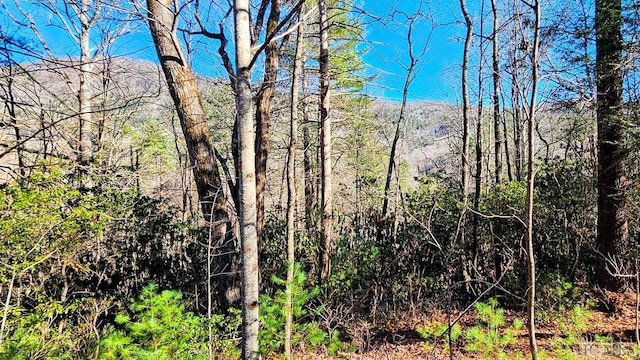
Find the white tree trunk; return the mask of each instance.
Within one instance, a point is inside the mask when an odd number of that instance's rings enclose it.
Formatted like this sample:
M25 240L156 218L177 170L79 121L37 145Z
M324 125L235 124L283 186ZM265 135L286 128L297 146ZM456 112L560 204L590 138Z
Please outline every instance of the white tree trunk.
M251 71L249 67L252 59L249 8L249 0L235 0L234 12L235 26L236 54L236 123L239 151L239 218L242 253L242 270L243 344L242 349L243 359L259 359L258 339L259 323L259 282L257 220L256 194L255 151L254 147L255 133L252 105L251 80Z
M93 151L91 139L91 131L92 115L91 102L92 96L91 81L93 68L90 44L90 26L91 20L87 14L89 4L89 0L82 0L80 6L78 13L81 27L80 34L80 50L81 50L78 94L79 110L79 150L78 159L80 163L86 163L92 160L93 156Z

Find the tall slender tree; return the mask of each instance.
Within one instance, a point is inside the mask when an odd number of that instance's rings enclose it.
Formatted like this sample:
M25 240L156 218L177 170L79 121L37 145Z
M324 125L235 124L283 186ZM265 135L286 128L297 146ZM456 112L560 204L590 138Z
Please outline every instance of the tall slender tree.
M251 66L253 54L251 47L251 28L249 0L235 0L234 5L236 64L235 78L236 114L236 132L239 151L239 176L238 180L239 198L239 220L242 255L242 296L243 318L243 342L242 349L243 359L259 359L258 341L259 321L259 278L257 221L255 162L255 134L251 85Z
M403 88L402 101L394 135L391 146L383 194L383 200L380 221L377 231L378 243L382 240L384 224L388 215L391 185L394 171L396 167L398 145L400 138L400 134L405 121L405 117L409 92L409 88L416 76L416 67L428 49L429 40L430 36L427 36L427 40L420 46L416 49L416 41L413 36L416 27L424 14L422 14L422 7L423 3L421 0L415 13L409 16L403 12L400 15L408 18L409 23L406 37L407 43L407 51L409 58L409 63L402 66L406 72Z
M0 119L0 123L9 125L13 128L14 138L14 143L19 145L22 141L21 127L18 123L18 119L17 115L19 107L19 102L16 96L16 91L15 80L19 75L19 66L16 60L14 60L14 55L10 49L10 43L15 42L3 34L0 35L5 37L4 42L0 48L0 63L3 67L0 73L3 81L0 82L0 98L3 103L2 117ZM16 147L17 169L17 173L21 178L26 175L25 159L23 146ZM3 142L0 145L4 148L10 146ZM46 145L43 150L46 155Z
M36 41L30 45L31 49L23 53L26 57L51 67L50 70L60 76L70 91L74 93L76 101L75 105L67 98L62 99L70 111L75 112L77 122L76 133L71 136L67 136L75 153L74 158L80 164L86 165L94 160L95 146L95 127L97 111L94 107L96 91L99 87L97 63L104 61L103 57L115 40L127 31L127 26L113 26L122 20L120 12L116 10L121 4L116 0L111 4L103 0L41 0L29 8L25 6L25 2L14 0L12 5L7 1L0 5L15 23L30 29ZM50 23L65 32L72 41L77 52L75 60L67 61L59 59L53 50L52 41L47 41L48 37L43 25L34 21L34 14L43 9L50 18ZM60 94L51 94L55 97ZM42 89L47 93L48 89Z
M492 100L493 104L494 134L494 180L496 184L502 182L503 163L502 156L502 152L503 136L502 131L503 127L501 123L500 96L501 86L500 87L501 77L500 69L499 34L499 15L496 0L491 0L491 4L493 19L493 31L491 39L492 43L492 69L493 89Z
M501 124L501 116L500 97L501 85L499 41L499 14L496 0L491 0L491 6L493 22L493 32L491 37L492 47L492 69L493 91L492 95L493 111L494 143L494 181L497 185L502 182L502 135L503 124ZM495 279L500 279L502 275L502 258L501 253L498 249L496 238L492 232L491 240L493 255L493 262ZM507 148L505 143L505 152L508 154Z
M265 55L262 84L259 88L255 97L256 106L255 110L256 134L255 148L256 156L256 185L257 207L257 229L259 242L261 242L264 224L265 204L265 195L267 183L267 164L269 149L269 134L271 111L271 103L275 92L280 56L280 46L273 38L277 32L280 22L281 0L262 0L257 22L254 31L252 46L256 46L262 22L261 17L269 4L269 14L266 26L266 32Z
M309 102L307 97L303 97L302 101L303 125L302 143L303 149L304 188L305 228L310 239L317 240L317 223L316 218L318 202L317 150L316 142L312 141L318 137L312 137L311 130L316 130L316 124L310 118ZM308 84L306 73L302 73L302 90L304 94L307 90Z
M459 228L464 229L469 198L468 195L470 174L469 161L469 128L470 124L469 109L470 98L469 97L469 83L468 78L469 56L473 34L473 22L469 13L465 0L460 0L460 7L464 18L466 31L463 53L461 86L463 106L462 110L463 130L462 138L461 187L463 199L463 205L460 215L460 224ZM468 291L471 278L467 269L468 263L468 254L463 252L462 266L463 276ZM471 258L475 257L477 241L477 236L478 214L474 213L473 221L474 229L474 236L473 245L471 251ZM465 233L461 232L463 247L467 241ZM474 210L479 204L474 198Z
M535 0L529 5L534 13L533 40L531 55L531 75L532 87L528 107L527 130L528 143L527 146L527 183L526 206L526 234L525 238L526 244L528 277L527 304L527 323L529 335L530 350L532 360L537 360L537 348L535 318L536 280L536 267L534 250L533 219L535 167L534 166L534 154L535 142L534 131L536 122L537 94L539 78L538 74L539 62L540 33L541 13L540 2Z
M461 178L462 190L465 201L466 204L467 200L467 196L469 177L469 103L468 76L469 54L473 33L473 23L467 7L465 0L460 0L460 6L465 22L466 32L463 53L461 86L462 88L462 96L463 106L462 110L463 122L461 172Z
M598 198L597 241L598 259L596 265L596 277L599 285L610 290L621 290L624 286L623 279L615 276L612 265L619 263L625 254L628 240L628 228L626 190L627 185L625 164L626 152L623 142L624 134L622 103L623 74L622 69L622 58L623 46L621 30L622 22L622 10L621 0L597 0L595 9L597 113L598 153Z
M257 231L260 244L264 225L265 207L265 199L267 184L267 164L269 152L271 113L271 105L276 89L279 64L281 54L282 36L279 32L289 25L294 15L298 13L305 0L293 1L290 11L281 19L282 0L261 0L257 6L258 11L253 22L250 23L251 46L254 52L248 67L253 68L259 57L264 52L264 67L262 73L262 80L254 95L256 132L255 141L255 153L257 212ZM206 13L211 13L207 5L196 1L194 18L200 29L188 32L192 34L202 35L220 41L218 52L229 77L231 86L235 89L236 76L231 59L227 51L228 41L225 34L223 25L224 21L220 21L219 32L210 31L201 17L200 6L204 8ZM239 152L236 141L238 137L234 135L233 151L236 164L236 172L239 172ZM234 194L234 199L238 204L237 194ZM238 131L234 127L234 134ZM260 39L265 42L259 43Z
M90 15L99 13L102 3L97 1L94 5L98 7L91 12L89 8L90 5L88 0L82 0L78 3L69 1L68 5L77 15L80 22L80 28L83 29L79 32L80 48L80 60L79 83L78 93L79 109L79 153L78 158L81 163L87 163L93 159L93 149L91 138L92 108L91 110L92 88L91 81L93 77L93 71L94 65L91 60L90 37L89 30L97 17Z
M320 279L323 280L329 276L331 269L331 261L330 257L332 240L332 210L333 205L332 200L332 176L331 145L331 127L329 91L330 87L329 60L328 15L328 8L326 0L318 0L320 49L319 58L320 86L320 103L319 107L320 117L321 178L322 191L321 196L321 201L322 213L320 251L319 274Z
M192 167L200 204L204 219L212 228L212 235L222 256L215 257L221 262L217 271L223 273L233 273L235 269L233 258L234 251L229 213L212 141L212 136L196 85L194 76L182 50L180 41L176 33L177 15L172 0L147 0L149 26L156 49L178 116L186 142L190 163ZM225 277L225 280L218 282L223 306L237 300L239 294L233 277Z
M472 268L478 269L475 265L477 262L479 247L479 236L478 232L479 224L479 214L478 212L482 187L483 165L483 119L484 109L483 105L484 97L484 70L483 61L481 60L478 65L478 94L477 113L475 135L475 170L474 178L475 182L474 195L474 209L473 226L472 263ZM485 2L482 0L481 2L479 26L479 37L478 46L480 59L484 58L485 51L484 46L485 39L484 30L484 12Z
M523 87L521 77L523 65L523 52L527 50L527 42L523 38L520 26L522 22L522 14L520 8L514 2L511 23L511 34L512 44L508 47L509 57L509 62L508 67L510 79L510 98L512 111L511 115L512 119L514 151L514 166L515 180L521 181L524 167L524 142L522 138L524 133L523 126L523 99L522 101Z
M295 269L295 222L297 191L296 192L295 168L298 125L299 121L300 89L300 78L302 74L303 66L303 45L304 27L299 23L296 35L295 48L295 53L293 63L290 100L290 140L288 149L287 164L287 226L287 266L286 289L285 320L285 355L289 360L293 359L292 352L293 307L293 285ZM305 7L303 6L300 11L303 13Z

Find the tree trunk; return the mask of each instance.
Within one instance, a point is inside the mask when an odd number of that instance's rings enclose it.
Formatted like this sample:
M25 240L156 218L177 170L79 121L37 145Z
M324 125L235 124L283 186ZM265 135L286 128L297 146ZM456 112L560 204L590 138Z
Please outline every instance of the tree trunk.
M522 138L523 129L522 128L522 113L520 105L519 98L515 90L514 90L512 95L513 109L514 142L514 151L515 177L516 181L522 181L522 172L524 155L523 151ZM517 83L517 79L514 74L513 82Z
M315 157L312 151L314 145L311 141L311 137L309 131L310 123L307 117L308 111L305 103L303 112L305 124L303 128L303 156L304 178L305 208L305 228L309 235L310 239L315 239L316 229L316 223L314 219L317 206L317 178L316 173L314 170L314 162L313 160Z
M295 160L296 156L297 136L299 118L298 114L299 100L299 80L301 76L303 68L303 39L304 34L302 24L299 24L297 31L295 50L294 63L292 74L291 92L290 117L290 141L288 150L287 167L287 188L288 192L287 201L287 267L286 290L285 319L285 339L284 344L286 359L293 360L292 351L293 304L293 286L295 267L295 224L296 202ZM304 5L299 12L304 14Z
M470 16L468 12L465 0L460 0L461 10L465 19L466 33L463 52L462 73L462 80L463 122L462 147L461 180L462 189L465 205L467 202L467 195L469 184L469 102L468 75L469 51L473 33L473 24Z
M237 141L239 148L239 176L238 180L239 198L239 218L242 247L242 270L243 338L242 351L243 359L259 359L258 341L259 321L259 278L257 220L255 164L255 132L252 113L251 73L250 65L252 57L249 6L249 0L235 0L234 10L236 50L236 117Z
M482 187L483 161L483 135L482 131L483 123L483 100L484 84L483 63L481 60L478 70L478 100L477 111L476 134L476 142L475 146L476 164L474 197L474 213L472 231L473 231L472 258L472 268L477 269L477 262L480 248L478 231L479 223L479 206ZM480 59L484 58L484 9L481 9L479 44L479 55Z
M265 203L265 195L267 180L267 163L269 148L269 133L271 102L273 98L276 86L276 82L279 59L279 50L276 41L270 41L265 48L264 72L262 85L258 92L255 100L256 106L256 135L255 150L256 156L255 160L256 174L257 216L257 230L259 244L261 244L264 223ZM276 31L279 23L280 15L280 0L270 0L271 6L267 23L266 39L271 38Z
M496 185L502 183L502 132L500 100L500 83L501 77L500 72L498 40L499 29L498 22L498 13L496 0L491 0L491 4L493 19L492 50L492 68L493 90L492 98L493 106L494 134L494 163L495 167L494 171L494 180ZM496 280L502 278L502 256L498 244L492 231L491 235L494 269L494 275Z
M526 226L526 247L527 257L528 279L527 309L528 317L527 321L531 356L532 360L537 360L537 350L535 321L536 271L533 238L533 216L534 194L534 180L535 176L534 161L535 138L534 133L536 117L538 78L539 56L540 10L539 1L535 0L532 5L532 9L535 13L534 28L534 36L531 60L532 74L532 88L528 111L527 132L528 139L527 154L527 183L526 206L527 211Z
M80 48L81 52L80 59L79 86L78 91L79 113L79 147L78 160L81 164L85 164L89 162L93 159L93 151L91 137L92 109L91 104L92 94L91 81L93 69L92 59L90 53L90 32L89 34L90 22L87 13L89 5L87 0L82 0L80 4L80 8L78 12L81 28L80 34Z
M468 204L469 174L470 170L469 165L469 103L468 76L469 54L473 33L473 23L467 8L466 0L460 0L460 7L465 21L466 33L463 52L462 73L461 85L462 89L463 113L462 155L461 172L461 183L463 202L463 206L460 213L459 227L464 251L462 253L462 270L466 291L470 291L471 281L471 277L468 270L469 264L468 257L474 258L477 244L477 230L478 222L477 213L474 213L473 223L474 229L474 238L471 250L469 247L468 240L464 230L466 223L466 215ZM474 209L477 209L479 203L474 200Z
M302 143L303 148L304 194L305 218L305 229L308 236L311 241L317 241L317 223L316 219L318 202L317 151L317 145L311 141L310 129L312 123L309 117L309 104L307 96L303 96L302 101L303 126ZM303 70L302 77L302 93L306 95L308 86L306 74ZM313 131L317 133L315 126ZM303 60L303 65L306 61L307 60ZM315 139L319 138L316 135Z
M628 224L627 217L625 165L626 151L623 143L624 133L622 115L622 94L623 76L622 69L621 0L596 0L596 71L597 105L598 155L598 205L597 238L598 259L596 265L596 273L598 284L603 287L615 291L622 290L625 285L623 279L610 273L608 262L621 262L626 252L628 237Z
M16 101L14 93L15 93L14 84L14 73L15 67L12 61L8 61L9 63L6 67L7 74L6 78L7 84L2 86L5 111L9 118L7 122L13 128L16 144L20 144L22 141L22 137L19 125L17 121ZM24 156L21 146L16 148L16 153L18 164L18 174L22 177L26 177L26 172ZM46 156L46 144L43 148L44 153ZM46 134L43 131L43 137L44 139Z
M399 115L394 135L391 146L383 196L382 210L378 220L377 235L378 245L382 244L385 229L387 221L391 184L394 171L396 167L396 156L400 135L405 118L407 104L407 100L409 88L415 76L414 71L419 59L425 53L424 49L419 55L414 54L413 40L412 37L417 16L420 16L420 8L422 4L421 2L418 10L409 20L409 26L407 34L407 50L409 58L409 64L406 68L406 74L403 89L402 101ZM393 231L392 233L394 240L396 231Z
M326 0L318 0L320 20L320 53L319 59L320 81L320 107L319 105L321 130L320 129L321 151L321 174L322 192L321 196L322 216L322 222L320 250L319 276L320 280L324 280L329 276L331 268L331 263L330 259L332 235L332 173L331 150L331 120L329 116L329 89L330 85L329 68L328 18Z
M505 156L505 161L507 168L507 178L509 182L513 181L512 165L511 160L511 155L509 147L508 137L507 135L508 133L506 121L503 115L502 123L503 131L502 129L503 136ZM504 109L503 112L504 114Z
M193 74L186 61L174 28L176 14L172 10L172 0L148 0L149 25L160 62L166 78L168 87L174 103L186 142L190 162L204 219L211 228L217 254L215 254L217 266L213 273L231 274L218 283L221 306L226 307L239 299L239 294L236 275L237 267L235 263L235 249L230 218L223 190L222 180L219 173L207 117L204 112Z
M491 0L491 4L493 17L492 53L492 62L493 94L493 108L494 130L494 151L495 167L494 171L495 177L495 183L498 184L502 182L502 169L503 165L502 158L502 131L500 105L500 68L499 59L498 36L499 31L498 22L498 12L496 2L496 0Z
M518 76L520 65L520 58L518 55L518 41L520 40L518 34L517 26L513 25L512 59L511 80L511 97L513 116L514 157L515 173L515 178L518 182L522 180L524 154L522 140L523 129L522 126L522 113L520 97L521 91ZM514 23L520 22L519 13L516 11Z

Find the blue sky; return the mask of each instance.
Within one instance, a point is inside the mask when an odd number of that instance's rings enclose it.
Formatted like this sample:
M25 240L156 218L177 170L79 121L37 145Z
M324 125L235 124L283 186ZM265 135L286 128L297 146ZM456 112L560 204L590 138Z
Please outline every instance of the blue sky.
M461 17L458 1L425 1L422 10L423 17L417 22L412 36L415 51L419 53L426 44L427 50L416 69L416 78L412 83L409 93L409 100L424 100L457 102L459 97L459 71L462 53L462 39L464 35L464 28L458 21ZM366 67L365 74L373 79L368 82L365 92L376 98L398 101L402 98L402 87L407 73L403 66L408 65L407 44L406 36L408 28L407 15L413 15L417 10L419 1L393 0L356 0L356 7L362 10L361 22L365 24L365 41L362 45L368 50L363 59ZM113 53L126 55L156 61L155 53L147 30L140 21L137 28L133 27L134 34L123 38L114 44ZM45 23L41 28L52 48L57 55L77 56L77 46L70 41L65 33L54 25L50 14L33 10L32 14L39 23ZM204 43L198 44L201 53L195 63L195 69L208 76L226 76L218 62L217 41L198 39ZM10 22L6 15L0 15L3 31L11 30ZM29 10L29 1L20 1L21 5ZM11 8L12 0L4 3Z
M426 100L456 102L459 97L459 77L462 54L462 44L464 37L464 26L456 21L462 18L458 1L426 1L430 4L423 5L422 13L429 18L424 18L416 25L412 37L416 53L427 44L427 51L417 67L417 76L409 88L409 100ZM367 74L375 76L375 80L366 89L373 97L399 101L402 97L402 88L406 75L406 71L401 64L409 65L407 38L408 22L402 14L398 13L392 18L395 9L410 15L415 14L420 1L384 0L364 0L360 5L371 17L364 16L363 21L368 23L366 34L369 52L364 58L367 68Z

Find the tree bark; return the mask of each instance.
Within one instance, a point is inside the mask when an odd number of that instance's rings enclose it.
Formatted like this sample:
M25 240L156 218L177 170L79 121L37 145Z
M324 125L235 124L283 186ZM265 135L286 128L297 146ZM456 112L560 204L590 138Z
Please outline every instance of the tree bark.
M507 181L511 182L513 179L512 166L511 159L511 155L509 147L509 137L507 136L508 132L507 128L506 119L505 120L503 116L502 123L503 130L502 130L504 145L503 143L505 154L505 161L507 168ZM503 112L504 114L504 109Z
M496 0L491 0L491 5L493 21L492 48L492 68L493 90L492 98L493 106L494 134L494 180L496 185L502 183L502 132L500 100L500 82L501 78L500 71L498 38L499 30L498 12ZM494 274L496 280L502 278L502 257L494 234L491 232L492 242L491 240L493 254ZM507 150L505 145L505 152Z
M493 94L493 108L494 130L494 161L495 159L494 177L495 183L498 184L502 182L503 163L502 158L502 131L500 105L500 71L499 54L498 35L499 31L498 22L498 12L496 0L491 0L491 4L493 17L492 53L492 62Z
M93 158L93 150L91 138L92 110L91 104L92 94L91 82L93 69L92 58L90 52L90 35L89 30L91 26L91 20L87 14L89 5L87 0L82 0L80 4L80 8L76 10L80 21L81 30L80 31L80 48L81 52L80 59L79 84L78 92L79 112L78 118L79 120L79 146L78 159L79 163L84 164L90 162Z
M469 184L469 102L468 75L469 51L473 33L473 24L467 8L465 0L460 0L460 5L465 21L466 33L463 52L462 73L462 81L463 121L462 148L461 179L462 189L465 205L468 197L467 195Z
M541 18L539 1L535 0L531 6L535 14L534 27L534 35L531 59L532 75L532 88L528 111L527 132L528 139L527 154L527 183L526 206L527 211L526 226L526 244L528 276L527 313L528 317L527 322L529 337L530 350L532 360L537 360L537 349L535 319L536 275L536 270L533 237L533 216L534 194L534 180L535 176L534 159L535 138L534 133L536 118L538 79L539 55L539 45L540 23Z
M320 20L320 50L319 59L320 81L320 106L319 106L321 130L320 129L321 151L321 176L322 192L321 196L322 216L319 273L320 280L324 280L329 276L331 268L331 259L330 259L332 235L332 174L331 151L331 120L329 114L330 103L329 98L330 79L329 70L328 16L326 0L318 0Z
M524 153L522 139L523 130L522 121L522 113L520 96L521 92L518 76L520 68L520 57L518 53L519 36L517 26L514 25L512 37L513 39L512 47L511 70L511 97L513 116L513 128L515 177L517 181L522 181ZM517 9L516 9L514 17L514 24L520 22L520 15Z
M6 84L2 84L1 86L3 93L2 97L4 100L4 106L8 119L7 123L13 128L16 144L20 144L22 141L21 131L17 119L17 110L16 108L17 102L15 98L14 79L15 66L12 60L8 60L8 64L5 68L6 72ZM21 177L25 177L26 172L24 156L21 146L16 149L16 155L18 163L18 173ZM7 60L11 56L8 54L8 50L4 49L7 54ZM43 151L46 156L46 146L43 146ZM45 137L43 133L43 138Z
M523 130L522 123L522 113L518 94L516 90L512 90L513 116L514 138L514 161L515 169L514 169L516 181L522 181L522 173L524 154L523 150L522 137ZM512 80L512 85L517 86L517 78L514 74Z
M311 141L310 129L311 123L308 117L308 109L306 101L303 99L303 120L305 125L303 127L303 157L305 206L305 228L311 240L315 240L317 234L316 221L315 219L317 208L318 197L317 173L314 168L318 163L313 161L318 157L312 150L317 147Z
M303 175L304 189L305 219L305 229L310 240L317 241L317 223L316 219L318 203L318 181L317 170L318 148L314 142L312 142L312 138L310 133L313 123L310 118L310 114L308 96L308 81L306 72L301 73L302 87L301 92L305 94L302 98L302 105L303 125L302 129L303 165L304 177ZM313 130L317 134L317 130L314 125ZM319 139L316 135L313 139ZM307 61L305 57L303 64Z
M242 249L242 273L243 337L242 351L243 359L259 359L258 341L259 321L259 277L257 219L255 152L255 133L252 112L251 73L251 64L252 56L249 0L235 0L234 8L236 51L236 123L239 151L239 176L238 180L239 198L239 218Z
M172 0L148 0L149 25L159 58L180 122L185 139L202 212L204 219L212 229L212 234L218 253L216 257L217 269L213 272L228 274L218 284L221 306L226 307L239 299L239 294L236 275L237 267L234 257L235 249L229 212L223 190L223 184L219 173L207 117L204 112L193 73L186 61L175 31L176 16L172 7Z
M256 107L256 135L255 150L256 156L255 160L256 174L257 216L257 229L259 245L261 243L264 223L265 203L265 195L267 180L267 163L269 148L269 133L271 102L273 98L276 86L277 73L280 55L276 41L270 41L265 48L265 55L263 79L262 85L257 94L255 99ZM270 0L271 6L267 23L266 39L271 38L277 30L280 18L280 0Z
M298 113L299 109L299 91L300 79L303 67L302 57L303 49L303 39L304 34L302 24L300 24L297 29L293 71L292 70L291 93L290 116L290 141L288 150L287 165L287 265L286 292L285 317L285 339L284 343L286 359L293 360L292 349L293 305L293 285L295 269L295 220L296 200L295 161L296 157L297 135L299 119ZM304 5L299 12L304 14Z
M468 194L470 174L469 159L469 103L468 76L469 54L473 33L473 23L469 13L465 0L460 0L460 8L465 21L466 33L463 51L462 72L462 77L461 82L463 107L462 111L463 123L462 146L461 181L461 186L463 201L463 206L460 212L459 226L460 230L461 242L464 249L462 253L462 270L466 291L470 291L471 277L468 269L469 263L468 257L475 258L477 242L477 231L478 221L477 212L474 212L473 225L473 231L474 239L470 250L467 237L464 230L466 223L466 215L469 199ZM474 210L478 208L479 204L474 197ZM477 198L479 201L479 192L477 192Z
M622 117L622 96L623 76L622 69L621 0L597 0L595 20L596 28L596 72L597 106L598 158L598 202L597 239L598 259L596 265L596 276L599 285L610 290L617 291L622 290L625 285L623 278L614 276L608 269L608 262L621 262L625 254L628 240L628 230L626 189L627 185L625 164L626 152L623 142L624 132Z
M480 245L479 244L479 209L482 186L483 164L483 135L482 131L483 123L483 99L484 85L483 62L480 61L478 72L478 96L476 129L475 159L476 171L474 175L475 180L474 199L474 212L472 228L473 233L472 254L472 268L477 269L477 263ZM484 59L484 9L481 9L479 43L479 55L480 59Z

